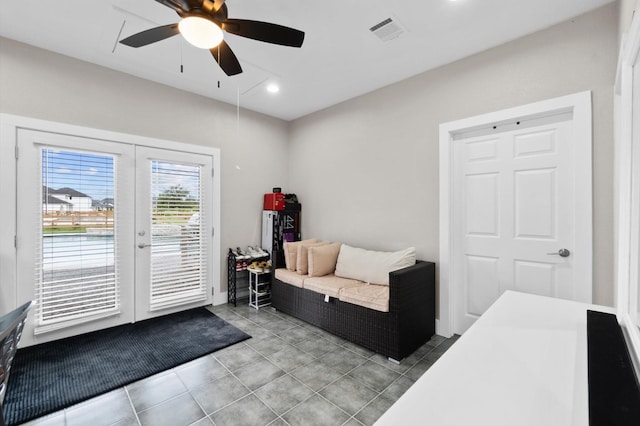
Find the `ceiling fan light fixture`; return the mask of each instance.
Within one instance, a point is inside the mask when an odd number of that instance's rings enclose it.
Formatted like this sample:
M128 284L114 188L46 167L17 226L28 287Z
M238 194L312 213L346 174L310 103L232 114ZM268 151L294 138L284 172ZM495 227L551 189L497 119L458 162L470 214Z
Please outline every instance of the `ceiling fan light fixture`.
M206 49L210 49L217 46L224 38L223 33L220 27L210 20L199 16L188 16L181 20L178 25L178 28L183 37L191 44L199 48Z

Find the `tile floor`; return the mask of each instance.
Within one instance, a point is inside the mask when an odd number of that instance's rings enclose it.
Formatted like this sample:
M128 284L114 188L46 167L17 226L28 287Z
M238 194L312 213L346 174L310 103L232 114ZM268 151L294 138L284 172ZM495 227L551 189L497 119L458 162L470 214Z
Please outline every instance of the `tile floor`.
M212 307L214 313L251 335L253 338L164 372L28 423L28 425L87 425L91 426L112 425L172 426L239 425L255 426L264 425L339 425L352 426L371 425L457 340L435 336L399 365L393 364L383 357L289 316L265 307L258 311L241 304Z

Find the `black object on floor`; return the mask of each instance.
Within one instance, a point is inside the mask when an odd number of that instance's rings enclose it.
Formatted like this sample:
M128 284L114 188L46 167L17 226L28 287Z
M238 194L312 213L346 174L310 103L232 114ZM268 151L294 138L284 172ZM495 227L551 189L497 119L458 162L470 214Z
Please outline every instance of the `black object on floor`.
M622 331L615 315L595 311L587 310L588 367L589 409L589 426L640 426L640 388Z
M4 404L5 419L8 425L15 425L50 413L192 360L252 337L203 308L190 310L29 347L19 349L14 360Z

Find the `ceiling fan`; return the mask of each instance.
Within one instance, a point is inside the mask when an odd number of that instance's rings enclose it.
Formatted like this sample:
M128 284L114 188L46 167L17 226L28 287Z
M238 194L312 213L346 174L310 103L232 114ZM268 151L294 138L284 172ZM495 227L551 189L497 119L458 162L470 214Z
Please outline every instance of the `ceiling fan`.
M209 49L218 64L228 76L236 75L242 72L242 68L237 58L225 40L222 31L264 42L293 47L301 47L306 33L295 29L271 23L249 20L228 18L228 10L224 0L155 0L172 9L182 18L181 22L157 27L137 33L120 41L124 45L136 48L157 42L181 33L189 42L197 47Z

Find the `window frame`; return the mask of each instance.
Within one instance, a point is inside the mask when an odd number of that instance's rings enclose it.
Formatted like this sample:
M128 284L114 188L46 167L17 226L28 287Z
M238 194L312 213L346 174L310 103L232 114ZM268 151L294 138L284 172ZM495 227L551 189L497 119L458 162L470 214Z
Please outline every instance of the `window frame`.
M635 16L626 35L622 38L614 93L615 149L614 203L615 213L615 261L614 266L617 316L624 333L635 367L637 377L640 377L640 157L640 19Z

